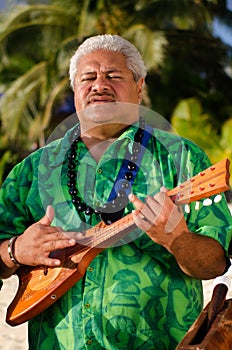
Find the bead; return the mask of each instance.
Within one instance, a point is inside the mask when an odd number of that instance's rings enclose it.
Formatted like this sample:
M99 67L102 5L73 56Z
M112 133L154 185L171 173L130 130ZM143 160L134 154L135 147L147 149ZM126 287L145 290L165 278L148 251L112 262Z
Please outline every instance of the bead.
M77 209L82 212L86 210L86 205L83 203L81 203L77 205Z
M67 176L69 180L67 184L69 188L69 193L72 198L72 202L75 206L78 211L83 212L87 215L92 215L93 213L97 215L101 214L105 216L105 221L103 218L104 223L110 224L120 218L123 212L123 208L127 205L128 202L126 189L128 190L131 186L130 182L133 178L133 172L137 167L136 162L140 153L142 140L144 136L145 120L142 118L140 118L140 126L135 135L134 140L135 141L132 148L132 153L130 161L127 166L127 170L124 174L124 179L121 184L121 189L118 191L116 199L115 199L109 203L104 204L102 208L98 207L95 209L91 208L81 201L81 199L78 195L77 182L77 174L74 170L78 164L78 161L76 151L77 151L80 134L80 126L78 126L74 134L74 138L72 143L67 157L68 159L68 163L67 165L68 169ZM107 215L107 211L112 212ZM118 208L121 211L117 211Z
M73 196L72 201L75 205L80 204L81 204L81 199L77 196Z
M73 170L76 166L77 165L73 162L70 162L68 165L68 169Z
M140 143L141 143L141 139L142 140L144 135L143 135L142 131L141 133L135 136L135 142Z
M70 179L74 179L72 178L76 177L76 173L73 171L69 170L68 172L68 176Z
M126 192L123 190L119 190L118 193L118 197L123 198L127 197L126 196Z
M133 177L133 173L129 172L126 172L124 176L125 179L127 180L131 180Z
M131 157L131 161L135 163L138 159L138 155L132 155Z
M136 164L135 164L131 162L130 162L127 167L129 168L127 169L132 171L136 169Z
M141 148L139 144L137 143L138 144L134 144L133 147L133 153L139 153Z
M74 151L77 149L78 144L79 143L75 141L71 144L70 148L73 152Z
M129 182L125 180L125 182L124 180L121 184L121 188L124 189L128 189L130 187L130 183Z
M76 183L77 182L73 179L71 180L67 183L68 187L75 187Z
M87 215L90 215L94 212L92 208L91 207L87 207L85 211L86 216Z
M76 158L76 154L74 153L69 153L68 158L70 160L72 160Z
M117 201L114 199L110 204L109 202L109 206L112 208L110 209L115 209L117 206Z
M71 196L73 196L77 194L77 191L75 187L73 187L69 189L69 192Z

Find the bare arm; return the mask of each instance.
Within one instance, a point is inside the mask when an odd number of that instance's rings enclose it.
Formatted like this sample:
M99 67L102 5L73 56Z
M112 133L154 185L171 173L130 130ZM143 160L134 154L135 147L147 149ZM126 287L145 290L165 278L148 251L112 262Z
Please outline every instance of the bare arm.
M173 242L171 246L170 252L174 255L179 265L184 272L189 275L203 280L210 279L214 278L221 275L225 272L226 267L226 263L225 252L222 246L214 239L206 236L198 235L194 233L188 231L183 233L177 238Z
M20 264L34 266L38 265L55 266L59 266L61 262L60 260L49 257L49 254L53 251L71 246L72 246L76 243L75 239L70 239L58 228L51 225L54 215L53 207L48 207L45 216L39 221L26 229L24 233L18 237L15 243L14 251L15 257ZM5 240L0 246L0 278L7 278L14 274L18 268L11 260L8 251L8 244L9 240Z
M185 221L181 208L175 205L167 195L165 189L153 197L147 197L146 203L141 202L134 194L128 197L137 209L133 213L133 218L137 226L148 234L153 241L165 247L175 258L181 269L188 275L200 279L211 279L224 273L226 266L226 257L223 247L217 241L212 238L190 232Z

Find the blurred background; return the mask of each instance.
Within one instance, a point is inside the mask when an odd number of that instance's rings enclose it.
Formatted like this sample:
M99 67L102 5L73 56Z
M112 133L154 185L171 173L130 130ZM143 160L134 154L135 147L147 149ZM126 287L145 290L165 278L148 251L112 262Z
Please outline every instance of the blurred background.
M74 112L73 95L69 85L68 74L69 59L79 44L89 36L106 33L118 34L132 41L139 49L148 68L148 74L143 104L160 114L171 123L178 134L192 140L204 149L213 163L225 158L232 160L232 0L100 0L96 1L90 0L1 0L0 11L0 185L12 167L29 153L44 145L48 136L61 121ZM231 190L227 192L227 199L232 202Z
M203 148L213 164L227 157L232 161L232 0L79 0L0 0L0 185L11 168L28 154L44 145L51 133L60 122L74 113L73 94L69 86L68 73L69 59L80 43L89 36L107 33L118 34L133 42L141 52L148 69L148 74L143 104L163 116L173 127L179 135L189 138ZM26 324L13 328L4 323L6 308L13 299L17 286L16 276L4 281L0 302L0 350L27 349L27 333ZM210 300L213 281L205 281L204 286L205 304ZM232 211L232 194L229 190L226 194Z

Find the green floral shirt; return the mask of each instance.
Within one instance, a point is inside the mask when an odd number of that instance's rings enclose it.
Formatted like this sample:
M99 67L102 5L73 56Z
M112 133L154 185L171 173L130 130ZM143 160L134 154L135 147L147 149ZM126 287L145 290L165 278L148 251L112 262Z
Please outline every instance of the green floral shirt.
M34 350L130 349L145 350L153 349L161 350L174 350L202 309L203 299L201 281L188 276L181 271L174 258L166 249L150 240L148 236L137 229L128 235L127 243L106 248L88 266L85 276L80 280L62 297L46 310L29 322L29 349ZM0 239L5 239L20 234L30 225L42 217L48 204L54 205L55 217L53 224L59 226L68 231L80 231L96 225L100 220L99 215L86 216L82 213L78 214L72 203L67 184L67 155L72 137L72 132L68 132L64 138L53 142L32 154L14 168L9 175L0 191L0 222L1 230ZM143 200L148 195L153 195L158 192L161 186L171 189L209 166L209 161L203 151L189 141L159 130L154 129L148 144L133 186L133 192ZM131 153L136 129L133 125L110 146L97 164L80 141L77 152L79 161L76 167L78 188L83 200L92 206L104 204L107 200L120 168L127 146ZM185 215L189 229L193 232L215 238L227 250L231 236L232 226L230 214L224 197L219 203L213 201L211 206L203 206L203 199L198 205L198 209L193 202ZM129 202L125 209L124 216L133 210L132 206Z

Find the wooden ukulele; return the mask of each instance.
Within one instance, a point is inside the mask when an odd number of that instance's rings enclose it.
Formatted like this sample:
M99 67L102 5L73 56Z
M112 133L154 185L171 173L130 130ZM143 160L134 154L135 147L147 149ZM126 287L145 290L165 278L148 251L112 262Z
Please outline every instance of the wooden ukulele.
M107 225L102 221L97 225L85 231L83 239L74 246L69 248L52 253L52 255L58 257L62 262L61 266L57 267L36 266L38 267L23 266L16 271L19 278L19 286L15 297L7 309L6 322L13 327L29 320L47 308L57 300L78 281L83 277L90 262L104 249L115 243L124 237L136 227L131 213L110 225ZM223 192L229 189L229 159L224 159L215 165L211 166L197 175L175 188L167 192L168 196L178 205L186 204L195 201Z

